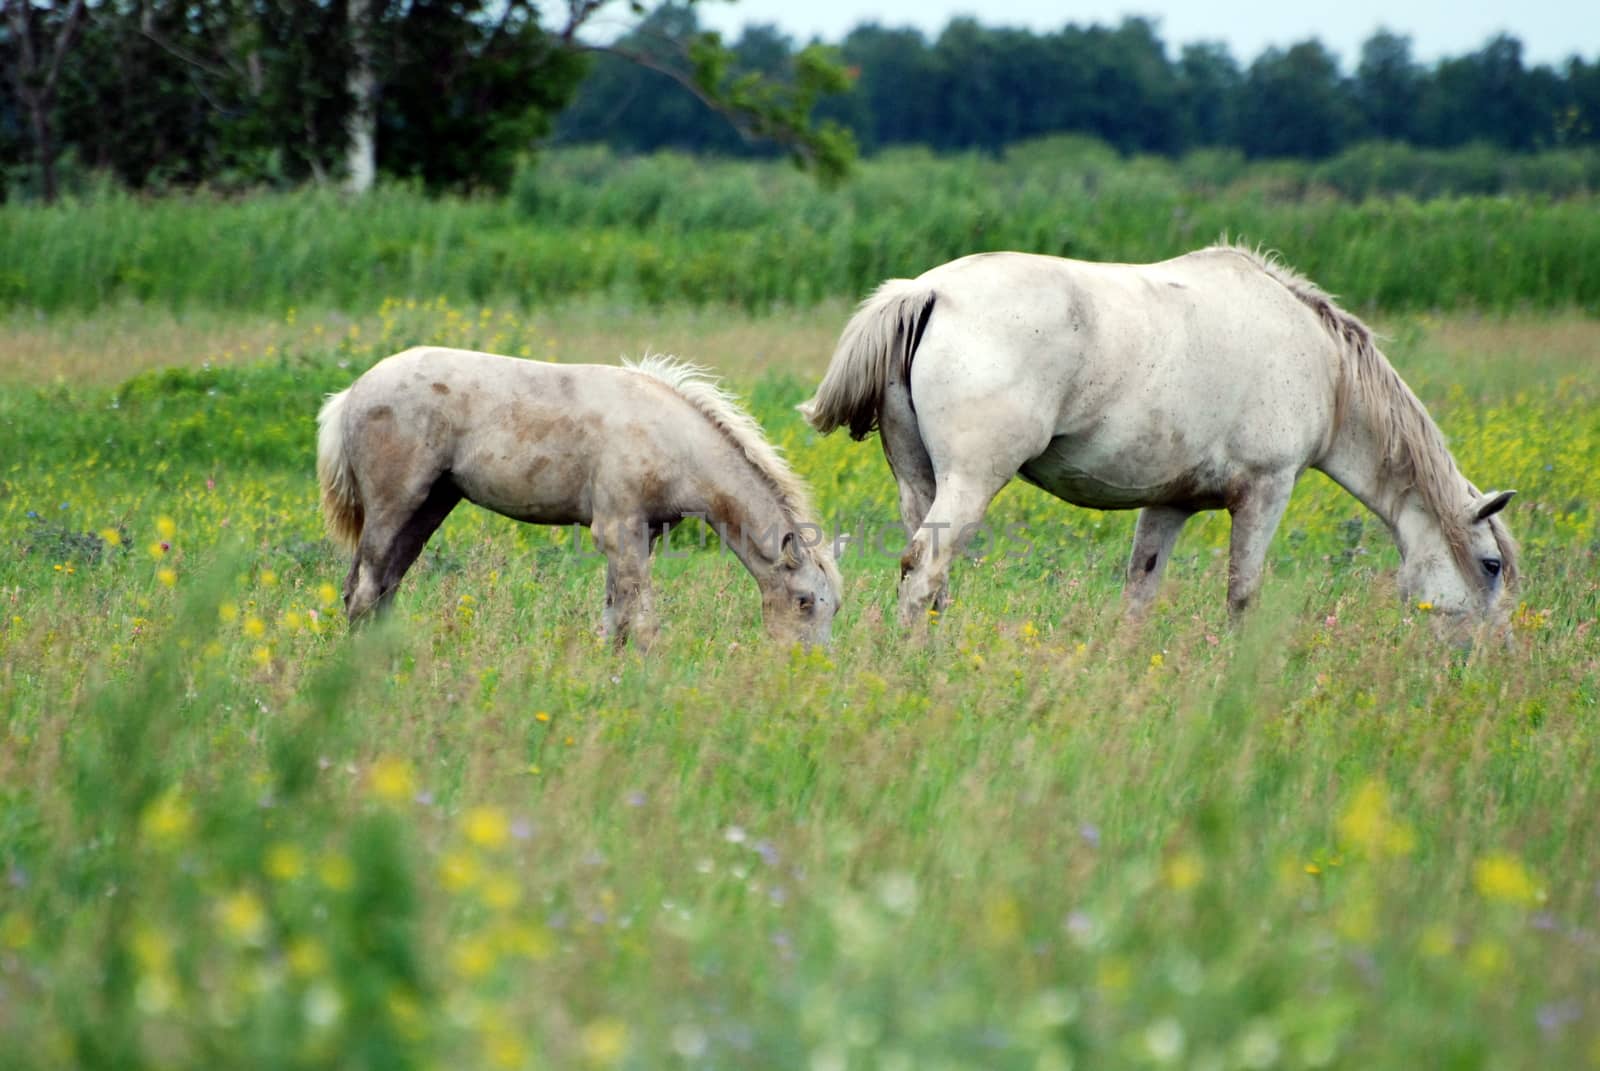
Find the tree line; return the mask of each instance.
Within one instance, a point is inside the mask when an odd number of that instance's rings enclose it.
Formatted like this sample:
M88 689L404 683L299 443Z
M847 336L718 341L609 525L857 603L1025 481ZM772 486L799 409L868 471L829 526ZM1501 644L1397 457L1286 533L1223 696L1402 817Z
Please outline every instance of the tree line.
M1114 26L1068 24L1051 33L989 27L962 17L931 38L915 30L862 24L835 46L798 43L770 26L752 26L728 44L701 28L693 1L567 0L553 15L529 0L0 0L0 196L53 197L61 184L104 173L133 190L204 184L226 188L365 178L375 170L436 189L503 188L525 156L550 143L604 143L624 152L666 148L737 155L787 153L829 177L840 174L855 151L902 145L987 152L1053 132L1087 133L1126 153L1182 154L1197 148L1227 148L1251 157L1324 159L1355 143L1382 140L1432 148L1480 144L1514 152L1600 144L1600 64L1575 56L1558 67L1527 64L1517 39L1499 35L1474 52L1426 66L1415 59L1407 37L1384 31L1368 39L1350 73L1317 40L1266 50L1246 66L1219 43L1188 44L1171 54L1151 21L1131 17ZM621 36L598 40L589 31L607 9L633 21Z
M940 150L989 150L1052 133L1091 134L1123 151L1175 155L1202 148L1234 148L1251 158L1325 159L1359 142L1383 140L1436 149L1483 143L1514 152L1600 144L1600 62L1573 56L1558 67L1526 63L1520 41L1502 33L1471 53L1428 65L1417 61L1409 37L1381 29L1365 41L1351 71L1317 39L1266 50L1245 65L1223 44L1201 42L1170 50L1150 20L1131 17L1114 26L1069 24L1049 33L985 26L970 18L956 18L931 39L918 30L861 24L837 44L839 57L854 76L854 91L822 101L818 114L841 122L865 150L912 144ZM575 142L599 141L626 150L762 151L704 117L651 70L600 59L557 124L560 137ZM780 71L795 43L771 26L753 26L731 47L737 62L754 71ZM693 8L662 8L636 30L639 47L660 46L698 31Z

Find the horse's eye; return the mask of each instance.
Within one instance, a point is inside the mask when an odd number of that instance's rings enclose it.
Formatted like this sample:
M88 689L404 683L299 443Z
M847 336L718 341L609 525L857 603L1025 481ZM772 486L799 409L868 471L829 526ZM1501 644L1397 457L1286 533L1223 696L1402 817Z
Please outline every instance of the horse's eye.
M1502 566L1501 560L1493 557L1481 559L1482 567L1490 577L1494 577L1500 574Z
M815 606L815 596L811 594L802 594L796 597L796 603L799 609L804 612L811 612Z

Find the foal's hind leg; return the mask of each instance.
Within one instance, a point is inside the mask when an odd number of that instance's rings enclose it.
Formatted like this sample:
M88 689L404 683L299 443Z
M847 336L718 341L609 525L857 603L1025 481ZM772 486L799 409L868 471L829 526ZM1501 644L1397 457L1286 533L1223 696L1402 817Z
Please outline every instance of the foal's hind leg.
M1137 620L1143 617L1153 602L1176 539L1185 523L1193 514L1192 510L1168 506L1151 506L1140 511L1124 586L1125 613L1129 618Z
M400 581L419 555L422 548L462 497L448 475L441 475L420 494L414 493L399 501L368 512L351 570L346 582L345 599L347 617L353 624L371 611L385 609Z

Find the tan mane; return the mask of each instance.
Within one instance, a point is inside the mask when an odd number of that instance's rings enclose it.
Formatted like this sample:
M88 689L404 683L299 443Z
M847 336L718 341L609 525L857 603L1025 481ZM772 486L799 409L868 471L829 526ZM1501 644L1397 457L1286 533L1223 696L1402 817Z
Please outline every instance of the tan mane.
M1336 344L1341 361L1336 412L1342 421L1354 402L1373 418L1371 428L1381 455L1383 478L1398 492L1413 488L1436 519L1464 575L1474 577L1481 575L1471 553L1469 522L1457 500L1461 476L1440 429L1377 346L1372 331L1359 318L1338 306L1333 297L1282 261L1274 253L1224 240L1210 249L1240 254L1278 282L1313 311ZM1504 578L1508 584L1516 579L1516 546L1498 517L1490 517L1489 524L1501 552Z
M755 420L721 384L700 367L672 356L648 353L636 361L624 358L623 366L661 382L690 403L733 444L776 494L790 524L809 527L823 536L807 485L788 465ZM836 592L842 591L842 579L825 536L809 549L813 559L827 575Z

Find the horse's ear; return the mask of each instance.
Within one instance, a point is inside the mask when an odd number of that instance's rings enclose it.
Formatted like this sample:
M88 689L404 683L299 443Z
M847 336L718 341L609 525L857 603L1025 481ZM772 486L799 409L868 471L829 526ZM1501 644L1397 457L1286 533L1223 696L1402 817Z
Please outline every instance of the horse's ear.
M1516 492L1515 490L1488 492L1480 496L1474 503L1472 509L1473 520L1480 523L1504 509Z
M783 535L780 546L780 563L784 568L792 570L799 568L802 563L799 551L799 543L797 535L791 530Z

